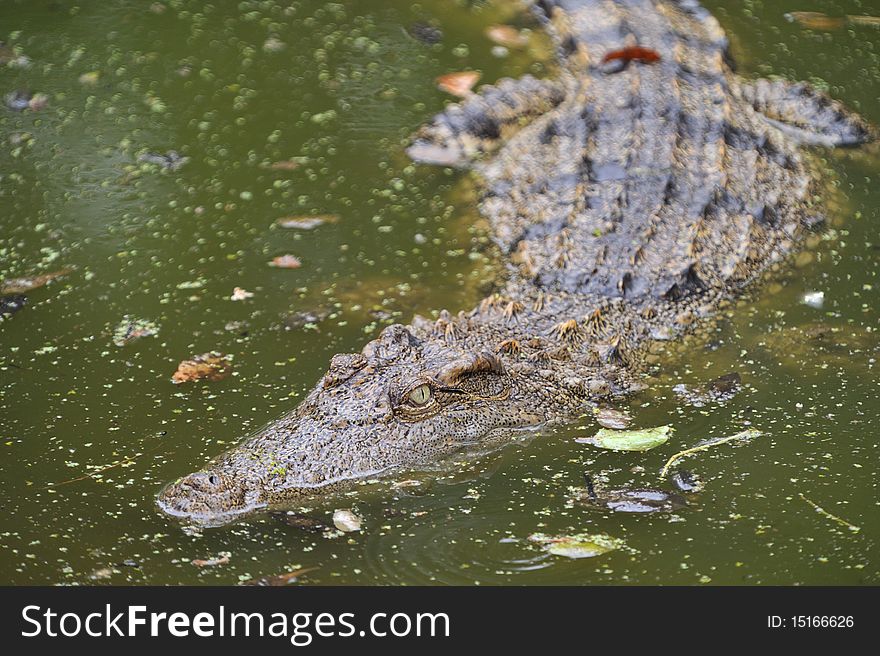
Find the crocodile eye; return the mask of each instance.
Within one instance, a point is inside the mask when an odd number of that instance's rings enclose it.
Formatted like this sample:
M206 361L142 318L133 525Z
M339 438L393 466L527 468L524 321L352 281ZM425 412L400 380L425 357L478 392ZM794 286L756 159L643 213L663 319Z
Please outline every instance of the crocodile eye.
M425 405L432 399L432 388L427 384L422 384L410 391L408 395L409 400L416 405L421 406Z

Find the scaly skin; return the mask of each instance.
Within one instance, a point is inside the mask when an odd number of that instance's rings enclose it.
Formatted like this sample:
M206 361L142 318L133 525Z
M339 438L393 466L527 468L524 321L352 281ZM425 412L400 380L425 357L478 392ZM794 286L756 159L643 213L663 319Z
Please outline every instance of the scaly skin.
M388 327L359 354L334 356L327 374L297 409L198 471L165 487L158 505L169 514L207 525L227 523L261 508L291 505L361 480L430 464L469 445L495 445L518 432L569 419L598 400L639 390L653 343L680 338L798 246L803 232L823 219L817 200L820 182L803 145L854 145L868 140L869 128L856 116L808 86L776 80L745 81L728 67L727 41L716 19L691 0L561 0L536 2L535 9L558 43L561 74L556 81L504 80L448 108L418 134L408 153L416 161L475 168L485 184L480 209L490 222L496 242L508 258L508 274L498 292L470 311ZM602 61L607 53L635 45L655 51L659 61Z

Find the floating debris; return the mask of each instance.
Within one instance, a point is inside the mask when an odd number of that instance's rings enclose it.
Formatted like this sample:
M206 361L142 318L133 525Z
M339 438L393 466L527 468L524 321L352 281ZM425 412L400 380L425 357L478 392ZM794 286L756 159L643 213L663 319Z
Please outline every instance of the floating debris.
M804 294L801 298L802 303L816 309L823 309L825 294L821 291L817 291L815 292L809 292Z
M683 457L696 453L701 452L722 444L737 441L744 442L763 435L760 431L753 429L748 429L731 436L726 437L714 438L701 443L696 446L677 453L669 458L661 470L660 477L665 478L671 465Z
M288 526L299 529L312 532L322 532L330 527L318 520L305 515L288 512L274 512L269 515L274 519Z
M842 28L846 23L846 19L842 17L832 17L820 12L804 11L795 11L784 14L784 18L790 22L796 23L808 29L817 30L834 30Z
M604 72L609 73L614 73L619 72L626 68L632 62L636 62L644 64L653 64L659 62L661 58L658 52L649 48L638 46L632 46L608 52L604 55L601 61L601 66Z
M38 111L43 109L48 105L49 99L48 95L41 93L34 94L29 91L17 90L4 95L4 104L12 111L23 111L27 109L34 111Z
M597 423L602 426L609 429L620 430L626 429L630 425L632 420L629 414L625 412L604 407L594 409L594 413Z
M23 111L29 108L33 95L30 91L17 90L4 95L4 102L6 107L13 111Z
M45 285L50 281L68 274L73 271L73 268L67 268L44 274L40 274L35 276L7 279L0 283L0 294L13 294L27 292Z
M0 297L0 316L10 316L16 313L24 307L28 300L26 296L22 294L14 294Z
M277 268L292 269L300 268L302 264L301 260L295 256L288 254L274 257L269 263L269 265Z
M264 42L262 48L265 52L272 53L276 53L281 52L286 49L287 45L286 43L276 37L268 37Z
M439 89L452 95L463 98L468 96L472 93L472 89L481 77L481 73L472 71L450 73L437 77L435 81Z
M89 574L89 579L94 580L105 580L110 579L114 572L112 568L108 567L104 567L95 570Z
M129 315L125 315L122 320L113 331L113 342L115 346L122 347L139 339L156 335L159 331L158 325L152 321L130 317Z
M164 442L160 441L147 450L137 453L134 455L96 469L86 474L54 483L49 483L45 489L54 488L72 483L91 479L96 480L105 472L116 467L123 467L133 462L142 456L153 453L164 446ZM166 435L167 431L162 431L156 435L161 438Z
M326 319L330 314L329 310L323 308L319 308L314 310L297 311L283 318L283 325L286 330L295 330L307 327L314 327L319 323Z
M618 451L646 451L661 445L668 441L669 435L674 429L669 425L652 428L628 431L617 431L603 428L592 437L575 439L576 443L589 444L599 448Z
M240 585L251 586L283 586L298 582L298 578L311 571L317 570L317 567L298 569L284 574L268 576L257 579L250 579L241 583Z
M702 407L712 402L720 403L730 400L743 388L740 374L735 372L720 376L701 387L692 388L684 384L675 385L673 391L691 405L695 407Z
M362 528L362 519L350 510L338 510L340 509L334 511L333 518L333 523L336 528L343 532L351 532L360 531Z
M846 18L851 24L863 26L880 27L880 17L875 16L855 15L848 15Z
M0 41L0 66L8 66L14 68L25 68L29 66L31 62L27 56L20 54L15 47L11 47L3 41Z
M525 48L529 43L529 37L510 25L495 24L486 28L485 35L494 43L505 48L516 49Z
M39 111L46 108L49 102L49 95L41 93L33 94L28 103L28 108L32 111Z
M415 39L421 42L429 45L433 45L441 42L443 38L443 33L441 29L425 21L418 21L411 24L406 30L409 35Z
M231 373L232 365L228 357L216 352L211 352L195 356L191 359L182 361L172 376L172 381L177 384L201 380L206 380L214 382L227 378Z
M687 506L687 501L678 494L658 489L635 488L631 489L605 489L595 485L589 474L585 474L586 487L582 489L574 489L572 500L578 503L615 512L636 513L669 513Z
M96 86L99 81L100 77L100 71L92 71L81 74L78 79L81 85L88 86Z
M391 489L395 490L422 487L422 481L413 479L405 479L407 480L394 481L391 485Z
M670 480L678 490L687 493L698 492L702 490L704 486L701 480L694 474L687 470L681 470L672 475Z
M800 498L811 506L820 514L845 527L854 532L858 532L862 529L858 526L854 525L839 517L827 511L801 493L798 494Z
M164 154L153 152L142 153L138 158L138 161L157 165L166 170L176 171L189 161L189 157L181 156L176 150L169 150Z
M246 290L240 287L235 287L231 296L229 300L236 301L241 301L249 299L253 297L254 293Z
M230 554L226 553L227 554L220 554L218 557L206 559L195 559L190 562L198 568L220 566L228 564L230 561Z
M297 169L306 162L306 158L290 158L292 159L278 161L267 164L263 167L270 170L281 171L292 171Z
M539 544L550 554L575 559L595 557L626 546L624 541L604 534L576 534L569 536L550 536L540 533L535 533L528 537L529 541Z
M282 228L288 229L311 230L321 225L328 223L335 223L339 221L339 216L327 214L327 215L293 216L280 218L275 223Z

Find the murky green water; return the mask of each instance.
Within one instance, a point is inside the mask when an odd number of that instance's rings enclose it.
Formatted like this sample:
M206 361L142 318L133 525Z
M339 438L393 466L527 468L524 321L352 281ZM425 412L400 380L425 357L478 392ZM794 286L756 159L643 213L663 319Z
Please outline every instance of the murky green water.
M317 2L82 2L5 0L0 7L0 37L30 59L29 68L0 68L0 93L22 88L49 95L44 110L0 113L0 279L75 267L74 272L28 294L29 306L0 324L0 583L227 583L309 567L302 583L855 584L880 582L878 470L878 258L880 254L880 193L877 159L830 158L846 202L834 212L839 224L812 258L723 322L709 347L671 360L651 390L628 405L638 426L675 425L671 443L643 455L599 452L571 439L594 428L546 434L424 480L419 488L361 490L311 514L327 523L333 507L352 507L365 518L365 532L338 536L304 532L269 519L190 535L158 513L153 499L162 483L186 473L297 403L335 352L357 350L386 323L443 308L471 308L492 263L460 177L441 170L414 168L401 153L407 135L446 101L431 80L444 72L478 68L488 83L503 75L547 74L535 51L496 57L482 31L494 21L530 25L527 18L494 7L430 0L418 5L390 0L328 4ZM873 14L867 2L710 2L734 39L735 53L744 72L814 79L880 124L880 29L864 26L817 33L784 21L787 10ZM722 446L686 461L707 485L689 508L669 517L605 516L565 503L585 469L617 485L657 485L656 473L667 457L708 437L732 434L748 424L766 434L740 447ZM587 531L623 538L628 549L577 562L546 554L526 540L534 532L561 534ZM741 373L747 389L725 405L692 408L671 391L679 383L696 384L730 371ZM170 380L179 360L213 350L234 356L234 375L225 381L176 386ZM118 348L111 333L126 314L158 323L159 334ZM336 214L340 221L303 232L278 229L276 218L307 213ZM191 159L176 172L137 163L139 153L175 149ZM415 21L435 21L445 34L440 46L422 44L403 29ZM330 315L317 326L291 326L290 315L315 308ZM299 269L271 268L267 262L288 252L303 260ZM800 495L860 528L857 533L815 511ZM825 292L821 310L802 303L804 292ZM199 569L190 562L225 555L229 564ZM243 302L229 299L237 286L255 294ZM816 336L816 323L839 328L831 337ZM300 164L294 171L271 166L293 158Z

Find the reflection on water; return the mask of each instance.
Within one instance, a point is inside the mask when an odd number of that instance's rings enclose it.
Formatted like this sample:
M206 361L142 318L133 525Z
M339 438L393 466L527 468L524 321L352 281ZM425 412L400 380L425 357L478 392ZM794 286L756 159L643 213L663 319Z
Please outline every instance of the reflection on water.
M447 71L480 70L486 83L505 75L546 75L546 43L532 35L529 47L500 50L483 33L494 22L534 28L529 19L505 6L434 1L341 3L248 1L228 5L171 0L84 4L5 2L0 7L0 94L28 92L34 107L0 112L0 280L71 270L0 305L0 488L7 505L0 531L0 581L7 583L231 583L311 567L302 583L877 583L877 322L878 192L876 158L825 156L845 202L836 207L834 233L754 299L738 304L703 346L667 355L652 388L626 405L637 427L675 425L674 439L652 452L602 453L572 439L594 429L593 423L547 434L397 489L359 490L304 512L328 525L333 508L353 508L365 519L362 532L307 531L267 517L224 529L186 532L155 510L157 489L293 406L321 374L333 352L355 350L388 323L441 309L467 309L483 292L496 258L474 216L472 179L409 164L401 149L408 135L447 100L431 81ZM735 55L745 73L811 79L879 123L880 32L866 25L827 31L785 21L783 13L804 7L781 1L713 7L732 35ZM607 515L569 504L569 487L581 485L586 471L614 486L669 487L656 474L668 456L709 437L733 434L751 425L765 434L743 446L710 450L686 462L706 485L687 508L670 515ZM569 560L547 554L527 538L534 534L604 533L624 540L627 547L593 559ZM181 361L212 350L231 356L232 374L223 381L174 386L170 378ZM745 388L730 401L693 407L672 391L677 384L697 386L732 371L740 374ZM284 229L277 219L312 215L339 217L307 229ZM822 2L829 16L865 13L856 2ZM155 335L120 339L120 327L150 326ZM855 532L819 513L800 495L861 529ZM285 254L299 258L300 268L270 267L267 262Z

